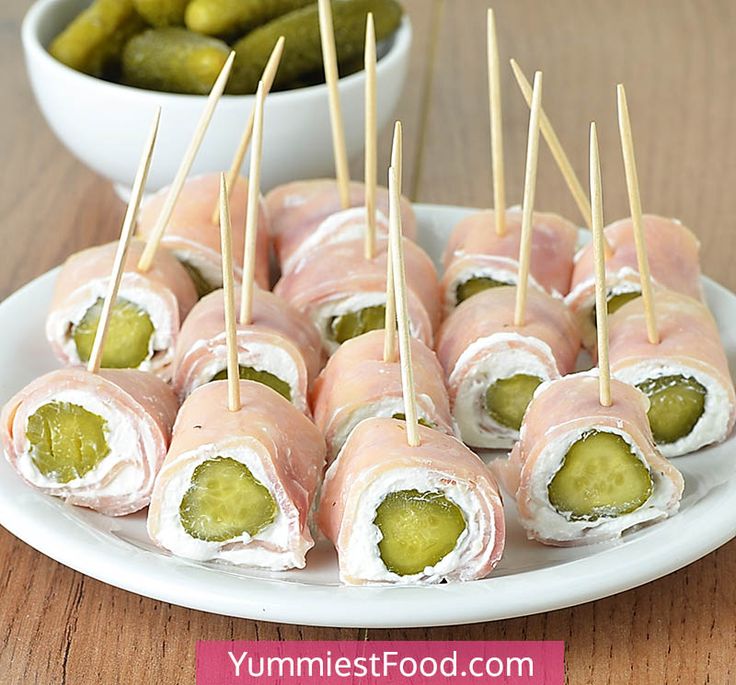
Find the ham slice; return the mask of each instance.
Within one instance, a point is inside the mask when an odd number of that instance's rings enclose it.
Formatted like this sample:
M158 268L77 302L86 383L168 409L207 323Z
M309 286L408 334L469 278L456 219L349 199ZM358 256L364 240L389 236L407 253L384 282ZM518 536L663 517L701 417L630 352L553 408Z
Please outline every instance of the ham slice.
M326 439L330 461L336 456L351 432L363 419L379 416L388 417L404 413L400 365L398 361L383 362L384 331L376 330L346 341L330 359L314 385L311 397L315 423ZM454 431L442 370L433 351L418 339L412 339L411 346L417 402L419 416L442 432L453 435Z
M68 503L87 507L111 516L119 516L135 512L148 505L155 478L166 454L178 406L177 398L167 384L154 375L131 369L108 369L92 374L81 368L66 368L48 373L36 379L10 399L3 408L1 418L2 440L6 457L11 465L24 480L44 493L65 499ZM35 448L30 443L26 433L29 418L41 407L52 402L76 404L106 420L106 441L111 451L91 471L64 484L42 473L34 461Z
M437 356L444 369L453 415L464 442L473 446L489 448L511 447L519 432L494 420L485 409L485 391L495 381L518 374L534 375L544 380L555 379L574 371L580 344L580 335L575 319L561 300L534 288L528 290L525 325L518 327L514 325L516 287L501 286L483 291L461 303L443 323L437 342Z
M483 578L491 572L503 554L505 531L502 501L495 482L487 466L457 439L420 425L421 444L417 447L407 446L406 425L402 421L386 418L371 418L360 423L351 434L338 458L329 469L324 483L318 517L320 529L337 547L341 581L350 584L402 583L436 583L442 581L465 581ZM378 547L381 534L374 522L377 508L388 493L407 489L440 492L461 509L466 522L466 530L459 536L455 549L434 565L417 574L402 576L388 570L381 559Z
M322 367L322 348L319 334L310 320L286 302L272 293L255 287L253 297L253 315L251 325L237 325L238 355L240 364L271 373L290 385L292 402L302 411L308 412L307 400L309 387ZM180 397L184 399L196 388L210 380L227 366L223 290L218 290L206 296L195 305L182 327L176 349L173 384ZM241 294L236 291L236 302Z
M163 249L158 250L151 268L145 272L137 272L137 263L144 246L143 242L134 239L130 245L117 298L133 302L147 312L154 327L149 355L139 366L141 370L153 372L165 379L170 379L175 346L181 324L198 298L190 276L172 254ZM46 336L56 357L64 364L73 365L81 363L73 337L73 329L97 300L105 297L118 245L117 241L81 251L69 257L62 267L56 282L54 293L46 321Z
M222 287L220 227L212 222L212 214L219 197L220 173L213 173L190 178L185 183L163 237L161 244L175 254L178 259L195 267L213 288ZM232 249L235 256L234 272L236 279L240 280L242 276L241 262L244 249L248 188L248 180L239 176L229 195L232 230ZM256 242L255 281L264 289L269 289L269 223L265 202L261 200L258 216L258 228ZM168 186L154 194L141 208L138 223L138 233L146 239L155 225L169 191Z
M276 570L304 567L306 552L314 545L308 523L308 517L324 469L325 449L324 440L312 422L290 403L270 388L252 381L240 381L241 410L233 412L228 410L227 381L216 381L199 387L185 401L178 416L170 449L155 485L148 516L148 531L153 541L178 556L201 560L219 559L233 563ZM276 519L253 537L245 533L236 538L222 542L213 542L193 537L182 526L179 515L180 502L190 486L194 468L215 457L228 457L245 464L255 478L268 489L278 507Z
M646 380L664 376L679 375L697 380L707 391L703 413L689 434L672 443L659 444L663 456L672 457L695 451L706 445L724 441L732 431L736 417L736 398L727 360L715 321L707 306L700 301L672 291L659 290L655 294L655 310L660 342L657 346L648 342L643 301L641 297L626 304L609 318L609 353L612 372L620 380L636 385Z
M529 537L545 544L562 546L592 543L618 537L628 529L663 519L677 512L685 483L679 471L660 455L654 444L647 417L648 401L645 395L636 389L615 379L611 381L612 405L604 408L599 401L599 384L596 372L586 372L567 376L540 386L526 412L520 438L514 447L508 460L497 459L492 464L505 489L515 495L520 521ZM575 442L592 430L611 432L620 435L629 444L636 455L649 469L653 483L652 494L642 506L630 513L614 517L604 516L591 520L573 520L556 510L549 501L548 485L563 463L566 453Z

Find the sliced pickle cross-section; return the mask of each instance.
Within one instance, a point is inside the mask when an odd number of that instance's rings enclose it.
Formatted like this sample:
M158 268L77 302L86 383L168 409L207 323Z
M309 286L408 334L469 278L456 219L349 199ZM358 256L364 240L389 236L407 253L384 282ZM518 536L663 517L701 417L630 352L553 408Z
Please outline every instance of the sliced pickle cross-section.
M421 572L428 566L434 566L454 549L460 535L466 527L464 516L459 507L439 492L422 492L412 489L392 492L385 497L377 509L374 523L382 533L382 539L378 544L380 555L387 569L399 575L413 575Z
M517 374L510 377L497 380L487 389L485 399L485 406L489 416L502 425L519 431L527 407L532 398L535 391L542 381L539 377L526 374Z
M194 469L190 487L183 496L179 509L180 521L186 532L194 538L214 542L221 542L235 538L247 532L252 537L264 529L276 519L278 507L269 490L253 476L250 470L242 463L232 458L219 456L203 462Z
M428 428L435 429L437 425L421 417L418 418L418 423L423 426ZM392 419L397 419L402 421L406 421L406 416L404 412L400 412L392 415Z
M456 289L456 302L459 304L469 298L478 293L491 288L511 285L510 283L497 280L490 277L473 277L459 284Z
M26 435L31 447L31 460L42 475L58 483L66 483L84 476L93 469L109 454L110 450L106 437L107 431L107 422L101 417L76 404L54 401L40 407L28 418Z
M631 291L613 295L609 295L607 301L607 310L609 315L613 314L621 308L625 304L641 296L641 292L637 291ZM594 326L597 325L596 309L594 305L591 312L591 318Z
M241 380L249 380L261 383L269 387L277 392L291 402L291 389L289 384L270 372L262 370L258 370L248 366L239 365L239 376ZM223 369L214 376L211 380L227 380L227 369Z
M693 378L680 375L671 375L649 379L636 386L650 398L649 420L655 442L662 444L673 443L691 432L704 412L707 391L705 387Z
M330 323L330 332L334 340L339 344L370 331L384 328L385 320L385 305L374 305L356 311L333 317Z
M549 501L558 512L568 515L571 520L596 520L601 517L614 517L633 512L644 504L652 493L653 485L651 474L648 468L633 452L629 444L618 434L603 431L591 430L572 445L565 456L561 467L548 485Z

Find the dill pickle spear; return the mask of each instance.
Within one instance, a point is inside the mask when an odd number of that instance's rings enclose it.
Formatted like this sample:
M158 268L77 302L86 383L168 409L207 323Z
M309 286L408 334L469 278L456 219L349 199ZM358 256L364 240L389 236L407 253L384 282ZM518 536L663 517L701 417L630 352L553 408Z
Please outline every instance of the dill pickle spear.
M168 27L148 30L132 38L124 48L122 58L122 76L125 84L151 90L190 94L208 94L228 57L231 48L225 43L217 39L197 34L178 27Z
M421 417L418 418L418 423L423 426L428 428L435 429L437 425ZM406 421L406 415L402 412L392 414L392 418L397 420Z
M103 76L114 63L118 62L124 46L128 39L145 28L145 24L135 10L131 0L95 0L88 8L83 11L54 39L49 47L49 53L58 60L72 69L98 77Z
M572 445L565 456L561 467L547 486L550 502L558 512L568 515L571 520L596 520L601 517L614 517L633 512L644 504L652 493L653 485L650 471L632 451L630 445L619 435L607 432L592 430Z
M210 283L203 275L199 269L190 262L179 257L178 260L186 270L193 282L199 298L201 298L219 288L221 286Z
M239 376L241 380L249 380L261 383L271 388L291 402L291 389L288 383L279 378L275 375L263 370L257 370L251 367L239 365ZM214 381L227 379L227 369L223 369L210 380Z
M536 389L543 382L539 377L526 374L517 374L510 377L497 380L487 389L485 399L485 408L489 415L500 424L516 430L520 429L526 409Z
M390 492L377 508L374 523L380 530L382 538L378 544L380 555L387 569L399 575L411 575L422 572L427 566L434 566L453 550L466 525L463 514L459 507L439 492L423 492L414 489Z
M252 475L251 471L242 463L232 458L219 456L201 463L194 469L190 486L182 498L179 509L180 522L188 534L195 538L213 542L221 542L238 537L245 533L253 536L274 522L278 512L277 504L268 489Z
M31 447L31 458L38 471L48 478L58 483L66 483L84 476L93 469L109 454L110 450L106 437L107 433L107 422L101 417L76 404L55 401L39 407L27 420L26 435Z
M149 24L155 27L172 26L184 26L184 21L185 11L190 0L132 0L136 10L140 16L144 18Z
M648 416L654 439L659 444L673 443L691 432L704 412L707 389L694 378L680 375L671 375L647 380L636 386L649 397L650 405Z
M456 302L459 304L474 295L483 291L491 288L510 285L509 283L504 282L488 277L473 277L458 285L456 289Z
M241 36L247 32L275 18L313 3L316 0L191 0L186 9L185 21L188 28L193 31L207 35L220 36Z
M348 340L370 331L384 328L385 322L385 305L377 305L364 308L359 310L334 317L330 323L330 332L333 339L340 344Z
M151 339L154 332L154 327L147 312L136 304L122 298L118 298L112 308L107 338L101 364L103 368L136 368L149 356ZM82 319L73 329L72 334L79 357L82 362L89 361L103 304L101 297L87 311Z
M228 92L236 94L254 93L265 65L276 41L281 36L285 37L284 51L274 83L274 90L279 90L301 80L305 76L323 70L317 2L279 17L245 35L233 45L237 55L228 87ZM373 13L377 40L381 40L393 33L400 24L402 13L401 6L394 0L332 0L333 21L338 63L339 68L363 55L366 17L369 11Z
M625 304L641 296L641 292L637 291L631 291L609 296L607 300L607 310L609 315L613 314L621 308ZM592 309L591 315L594 325L597 325L596 311L595 306Z

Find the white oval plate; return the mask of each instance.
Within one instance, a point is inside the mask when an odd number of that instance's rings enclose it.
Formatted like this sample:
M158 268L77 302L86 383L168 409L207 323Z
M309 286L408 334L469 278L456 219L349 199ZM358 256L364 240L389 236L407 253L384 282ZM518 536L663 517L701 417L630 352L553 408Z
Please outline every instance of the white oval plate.
M702 557L736 536L736 436L725 443L676 460L687 482L680 512L673 518L625 536L620 542L565 549L546 547L528 540L517 522L513 499L506 497L507 540L504 558L490 578L468 583L418 587L344 587L338 583L335 551L323 540L309 553L307 569L280 573L261 572L212 563L191 562L175 558L150 544L145 530L145 512L115 520L35 492L21 481L3 458L0 463L0 523L19 538L60 563L99 580L148 597L199 610L237 617L310 625L356 627L418 627L477 622L508 618L567 607L618 593L666 575ZM31 282L0 304L0 370L0 403L38 375L57 367L44 338L44 321L57 269ZM424 246L437 261L450 230L470 209L419 204L416 208ZM736 361L736 326L725 323L736 321L736 295L705 278L706 297L716 317L730 361Z

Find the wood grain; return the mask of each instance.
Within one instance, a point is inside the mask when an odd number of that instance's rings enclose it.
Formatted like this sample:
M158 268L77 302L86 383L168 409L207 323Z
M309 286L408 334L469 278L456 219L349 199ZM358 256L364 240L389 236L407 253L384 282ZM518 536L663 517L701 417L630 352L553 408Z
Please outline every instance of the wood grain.
M625 82L636 144L644 210L678 216L701 236L705 273L736 289L734 218L736 214L736 96L736 4L729 0L554 0L496 0L495 5L502 64L513 55L528 75L541 68L545 78L544 106L581 177L587 177L587 130L591 119L599 124L606 220L626 214L625 182L616 129L615 83ZM197 639L346 639L359 637L358 630L317 629L230 619L167 605L112 588L62 567L0 529L0 681L4 683L80 684L145 682L175 685L194 682L194 648ZM564 639L570 684L684 685L736 683L736 543L732 542L690 567L638 589L583 606L509 621L440 629L371 631L371 639ZM111 240L118 232L123 211L110 186L75 161L53 137L36 109L24 71L18 31L27 0L6 0L0 4L0 81L4 95L0 118L0 238L0 296L4 296L82 247ZM492 202L484 42L486 2L476 0L404 0L414 24L415 40L407 89L398 113L405 126L405 187L417 200L486 206ZM508 69L502 69L508 202L520 202L528 111ZM574 205L543 143L540 151L537 206L578 219ZM390 130L379 139L379 170L386 168L390 150ZM432 17L445 4L436 42L432 42ZM353 175L361 177L361 160L353 160ZM434 70L426 68L434 50Z

